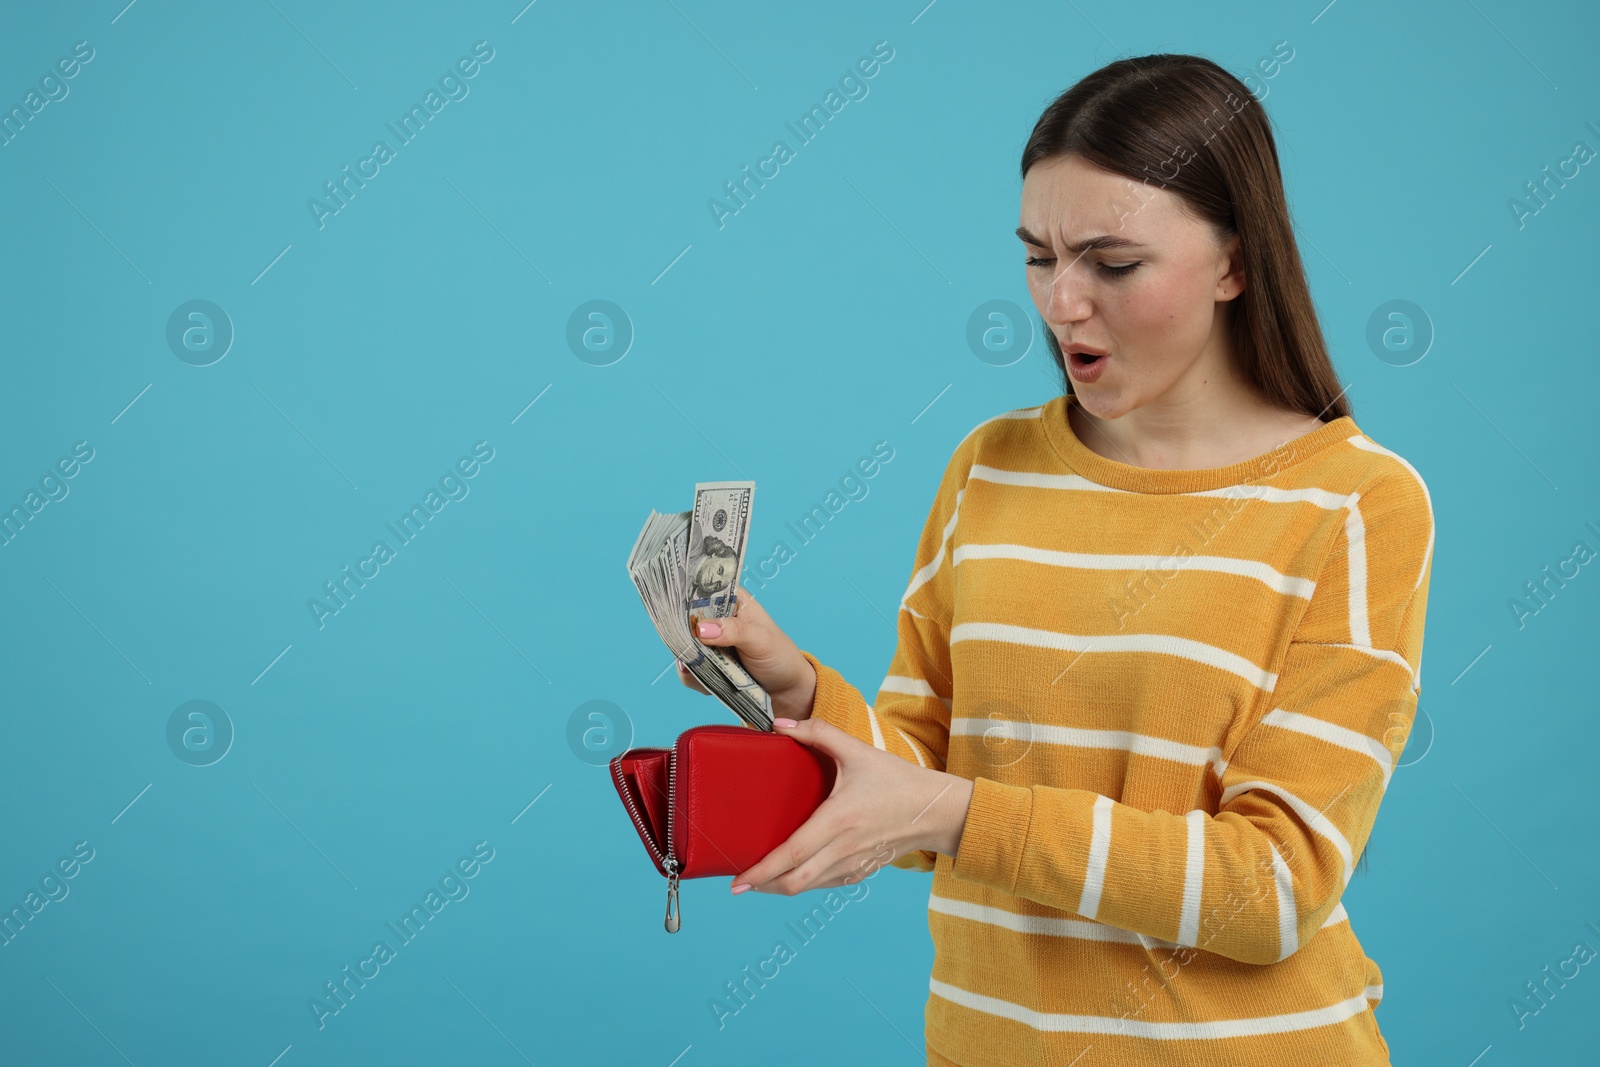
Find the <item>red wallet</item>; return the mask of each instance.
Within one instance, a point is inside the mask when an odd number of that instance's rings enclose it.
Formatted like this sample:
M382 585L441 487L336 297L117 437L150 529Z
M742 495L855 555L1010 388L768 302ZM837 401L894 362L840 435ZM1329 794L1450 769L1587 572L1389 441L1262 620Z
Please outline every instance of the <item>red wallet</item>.
M640 837L669 886L665 926L668 933L679 930L678 879L737 874L749 868L790 837L831 794L837 767L833 758L786 736L742 726L716 724L692 727L680 734L671 748L634 747L610 760L613 781Z

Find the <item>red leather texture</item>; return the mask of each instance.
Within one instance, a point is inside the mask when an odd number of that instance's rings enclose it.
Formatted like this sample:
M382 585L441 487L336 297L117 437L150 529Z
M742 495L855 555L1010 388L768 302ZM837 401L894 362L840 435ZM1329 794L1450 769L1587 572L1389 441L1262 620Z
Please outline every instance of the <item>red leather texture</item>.
M678 861L680 878L732 875L749 868L789 838L830 795L836 774L834 759L785 736L739 726L715 724L693 727L679 735L672 749L633 748L613 759L613 778L626 807L630 794L643 826L635 819L635 827L662 875L666 870L650 846L665 844L669 780L674 783L672 818L673 854ZM670 773L669 758L677 760L675 774Z
M613 780L623 797L625 809L631 798L640 818L634 825L659 871L665 876L666 870L657 853L664 855L668 784L668 759L671 749L655 747L641 747L628 750L613 760Z

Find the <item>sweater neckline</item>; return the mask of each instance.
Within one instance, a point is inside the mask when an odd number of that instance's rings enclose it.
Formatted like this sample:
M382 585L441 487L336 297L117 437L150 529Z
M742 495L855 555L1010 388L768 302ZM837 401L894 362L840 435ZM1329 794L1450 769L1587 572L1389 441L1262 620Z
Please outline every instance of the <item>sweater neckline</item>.
M1270 477L1306 461L1316 453L1361 433L1351 416L1342 416L1258 456L1221 467L1189 469L1146 468L1103 457L1081 441L1069 421L1068 406L1078 402L1073 394L1062 394L1044 404L1040 416L1046 438L1069 469L1098 484L1123 491L1158 494L1202 492L1247 483Z

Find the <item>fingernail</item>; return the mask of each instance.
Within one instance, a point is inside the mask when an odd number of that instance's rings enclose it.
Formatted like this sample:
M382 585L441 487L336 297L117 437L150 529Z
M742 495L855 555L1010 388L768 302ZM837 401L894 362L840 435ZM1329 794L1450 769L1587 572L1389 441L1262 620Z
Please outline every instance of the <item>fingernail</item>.
M786 717L778 717L773 720L775 726L787 728L792 728L797 726L797 721Z
M714 638L720 636L721 632L721 628L719 624L715 622L707 620L700 620L698 624L698 631L700 636Z
M732 887L732 894L738 894L743 893L751 888L749 883L739 882L741 883L735 883Z

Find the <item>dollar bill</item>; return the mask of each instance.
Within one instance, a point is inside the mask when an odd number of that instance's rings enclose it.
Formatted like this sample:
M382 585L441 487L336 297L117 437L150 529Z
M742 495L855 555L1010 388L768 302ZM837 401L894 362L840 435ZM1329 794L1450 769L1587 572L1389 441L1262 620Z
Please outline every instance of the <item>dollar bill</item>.
M753 502L754 483L749 481L697 482L690 524L690 537L687 548L688 610L691 619L725 618L736 613L735 585L742 568Z
M673 513L650 512L629 556L627 568L651 621L665 644L703 686L748 725L771 732L773 714L769 695L742 665L734 649L703 645L693 634L695 618L725 617L737 613L735 589L748 530L754 486L751 482L697 484L695 509ZM715 537L716 543L708 546L707 537Z

